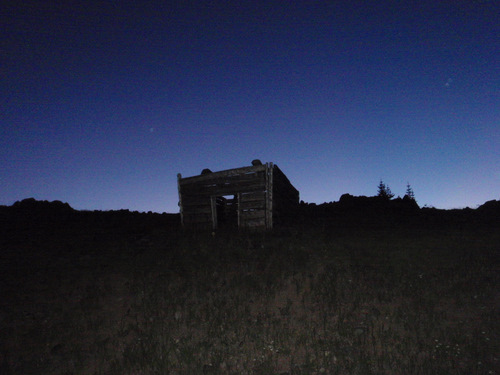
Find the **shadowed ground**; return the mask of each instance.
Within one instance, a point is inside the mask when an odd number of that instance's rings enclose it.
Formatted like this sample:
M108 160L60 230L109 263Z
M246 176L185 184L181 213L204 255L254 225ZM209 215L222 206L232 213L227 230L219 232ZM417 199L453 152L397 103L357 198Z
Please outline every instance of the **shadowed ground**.
M340 374L437 374L441 373L474 374L498 373L499 272L498 259L500 236L495 229L496 209L485 215L476 210L445 212L424 209L411 218L379 214L365 218L362 228L355 213L312 212L312 207L293 223L269 233L193 233L180 231L177 216L115 212L78 212L59 206L56 214L44 210L36 214L2 209L0 331L0 371L4 374L207 374L211 373Z

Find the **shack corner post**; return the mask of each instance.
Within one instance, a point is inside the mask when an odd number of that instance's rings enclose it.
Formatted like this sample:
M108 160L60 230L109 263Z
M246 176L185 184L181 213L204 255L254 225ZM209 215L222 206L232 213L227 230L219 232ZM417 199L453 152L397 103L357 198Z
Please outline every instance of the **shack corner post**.
M180 181L182 178L182 176L180 172L179 174L178 172L177 177L178 196L179 200L178 203L180 216L181 220L181 224L184 228L183 212L182 199L180 185Z

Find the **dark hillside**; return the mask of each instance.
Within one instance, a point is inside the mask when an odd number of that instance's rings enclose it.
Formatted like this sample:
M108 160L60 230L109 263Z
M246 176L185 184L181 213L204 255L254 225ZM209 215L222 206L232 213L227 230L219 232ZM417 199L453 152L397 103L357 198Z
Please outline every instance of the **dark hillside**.
M424 228L430 229L465 228L478 230L490 228L500 227L500 201L490 201L475 209L471 208L447 210L431 208L419 208L415 201L406 198L399 198L388 200L379 197L353 196L344 193L338 202L325 203L318 205L301 202L295 223L306 225L317 225L338 228L342 230L351 228L378 229L388 230L404 227L412 228L417 230Z
M367 197L344 196L341 201L319 205L301 204L299 214L271 232L220 231L216 233L181 230L179 215L155 214L123 211L77 211L60 202L23 201L0 209L0 374L242 374L488 374L497 372L500 312L500 260L499 202L491 201L477 209L451 210L421 209L402 200L382 201Z
M140 234L151 229L163 226L178 226L180 221L178 214L165 214L132 212L128 210L104 211L78 211L71 208L69 204L58 201L51 202L45 201L36 201L33 197L15 203L11 206L0 206L0 228L2 237L6 238L28 232L48 235L54 234L69 235L91 231L96 231L104 235L113 233L127 235Z
M0 206L0 254L2 258L1 271L9 272L8 265L14 262L18 265L22 264L29 269L31 264L40 266L50 263L53 256L63 256L68 259L84 255L105 255L120 243L133 243L144 239L158 232L173 231L180 227L178 214L165 214L130 212L129 210L105 211L78 211L73 209L66 203L59 202L37 201L31 198L15 203L11 206Z

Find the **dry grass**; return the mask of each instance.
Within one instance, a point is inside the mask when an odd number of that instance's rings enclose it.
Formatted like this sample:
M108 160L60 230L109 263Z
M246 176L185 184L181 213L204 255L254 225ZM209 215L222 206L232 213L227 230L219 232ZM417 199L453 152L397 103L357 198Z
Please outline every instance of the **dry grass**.
M6 374L383 374L498 374L499 275L498 270L499 235L492 231L373 231L351 230L345 233L324 227L320 229L297 230L292 228L270 234L191 234L165 230L154 231L141 238L112 237L105 241L83 234L65 239L49 237L27 243L17 242L21 256L12 251L5 251L1 284L4 296L0 303L0 373Z

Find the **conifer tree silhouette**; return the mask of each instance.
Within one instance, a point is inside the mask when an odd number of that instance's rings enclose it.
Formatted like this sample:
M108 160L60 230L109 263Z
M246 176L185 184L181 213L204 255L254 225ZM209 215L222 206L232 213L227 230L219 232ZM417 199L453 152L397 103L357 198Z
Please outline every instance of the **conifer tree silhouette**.
M410 182L407 182L406 191L405 196L406 196L412 200L415 200L415 197L414 192L412 188L409 183Z
M378 186L378 196L388 200L392 199L394 196L394 195L388 186L381 180Z

